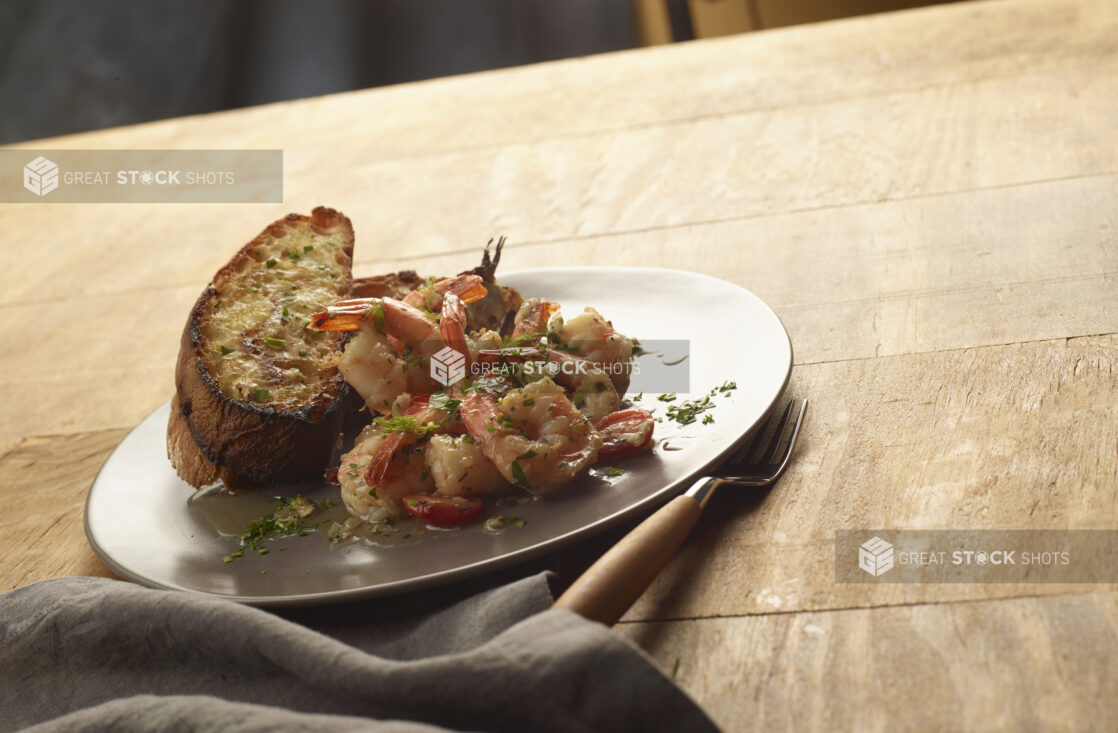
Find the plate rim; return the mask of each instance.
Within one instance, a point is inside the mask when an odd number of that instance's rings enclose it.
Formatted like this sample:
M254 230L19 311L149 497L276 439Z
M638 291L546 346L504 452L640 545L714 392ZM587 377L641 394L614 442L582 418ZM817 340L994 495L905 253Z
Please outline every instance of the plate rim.
M682 492L682 488L726 459L767 416L788 386L794 361L793 345L786 326L772 307L748 288L704 273L670 268L634 266L550 266L515 270L503 274L502 279L524 275L539 275L551 272L654 272L712 281L738 289L771 315L779 326L788 351L782 382L767 406L750 426L727 444L726 448L713 457L648 495L611 514L542 542L464 565L414 577L384 582L376 585L288 595L239 595L215 593L157 580L139 572L132 571L114 559L97 541L94 528L90 524L90 509L98 482L107 465L139 427L157 413L170 406L170 398L138 422L103 461L87 490L83 510L83 528L86 539L94 553L107 567L120 577L154 588L187 592L263 608L300 607L392 596L426 589L504 569L592 537L663 504Z

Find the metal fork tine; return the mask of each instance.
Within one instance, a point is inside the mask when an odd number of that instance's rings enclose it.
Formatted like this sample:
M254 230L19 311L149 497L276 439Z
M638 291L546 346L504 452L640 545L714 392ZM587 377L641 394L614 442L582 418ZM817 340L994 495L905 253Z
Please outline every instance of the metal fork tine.
M771 442L761 461L764 464L771 464L774 459L781 444L784 431L794 403L790 400L787 405L778 424L772 434Z
M787 448L784 452L779 464L774 471L774 480L782 474L786 467L790 459L801 427L808 403L806 399L803 400L792 429ZM789 402L789 411L793 403Z
M744 448L734 455L730 462L735 463L741 462L752 463L760 448L767 431L768 423L766 422L759 425L755 428L756 433Z
M791 426L791 431L786 447L779 454L779 464L775 463L779 449L783 442L783 434L788 428L788 422L794 402L789 402L771 439L771 443L766 446L766 455L763 461L754 461L752 452L738 454L739 460L728 463L726 467L735 473L720 475L721 480L744 486L761 487L770 485L783 473L791 458L806 411L808 400L801 400L800 408ZM766 423L760 430L761 436L768 433ZM760 444L759 439L754 439L753 443Z

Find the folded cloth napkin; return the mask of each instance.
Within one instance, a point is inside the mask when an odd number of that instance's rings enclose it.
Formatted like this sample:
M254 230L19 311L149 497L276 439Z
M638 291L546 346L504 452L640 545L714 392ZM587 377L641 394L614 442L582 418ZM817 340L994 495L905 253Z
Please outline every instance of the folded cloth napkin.
M289 617L198 594L147 589L125 582L92 578L65 578L41 582L0 595L0 729L66 730L379 731L591 731L716 730L704 713L639 651L604 627L565 611L552 610L546 575L541 573L441 607L417 608L416 601L387 599L288 612Z

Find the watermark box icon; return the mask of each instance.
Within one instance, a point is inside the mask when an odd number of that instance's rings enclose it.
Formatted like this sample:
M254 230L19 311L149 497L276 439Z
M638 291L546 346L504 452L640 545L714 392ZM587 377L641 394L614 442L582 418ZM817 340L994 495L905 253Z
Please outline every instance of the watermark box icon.
M892 545L879 537L875 536L860 546L859 551L859 567L871 575L876 577L882 575L894 566L894 553Z
M450 346L446 346L431 357L430 364L430 377L446 387L452 386L463 379L466 375L465 355Z
M44 196L58 188L59 180L59 172L58 165L45 157L40 155L24 166L23 171L23 187L37 196Z

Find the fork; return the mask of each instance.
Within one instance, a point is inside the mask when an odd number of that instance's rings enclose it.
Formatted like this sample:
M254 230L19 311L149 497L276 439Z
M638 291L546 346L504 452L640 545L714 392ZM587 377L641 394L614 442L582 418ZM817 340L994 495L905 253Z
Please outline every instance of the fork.
M752 440L723 465L719 474L700 478L683 494L670 501L636 527L589 568L556 600L552 607L571 610L589 619L609 625L615 624L643 592L681 545L697 522L703 509L717 488L725 484L750 488L769 486L779 478L788 465L807 407L806 398L801 403L784 450L780 451L795 401L790 401L775 427L770 431L772 419L759 426ZM766 434L771 436L764 450L760 450Z

